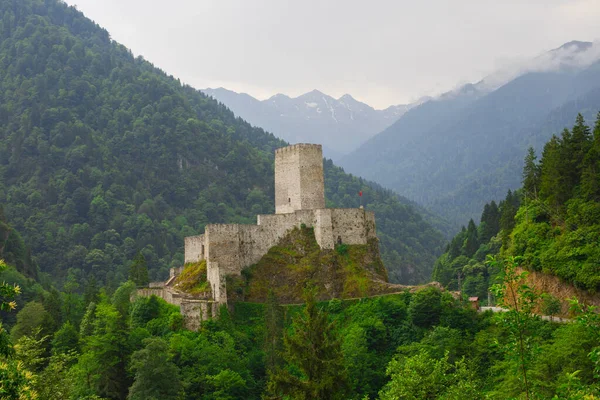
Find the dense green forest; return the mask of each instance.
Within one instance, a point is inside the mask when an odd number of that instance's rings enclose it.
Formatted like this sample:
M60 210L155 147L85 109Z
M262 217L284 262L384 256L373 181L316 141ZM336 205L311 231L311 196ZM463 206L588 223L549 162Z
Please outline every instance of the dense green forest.
M599 395L600 319L597 314L579 306L579 315L573 323L557 324L540 320L527 311L496 314L475 312L447 292L431 287L419 291L351 301L333 300L316 304L308 289L305 306L278 306L272 298L265 304L236 303L232 311L222 308L219 320L205 321L197 332L183 330L179 309L156 297L129 299L135 288L133 281L125 283L112 293L95 289L80 295L70 289L61 293L43 288L19 274L14 268L0 264L0 281L19 281L22 286L16 301L24 302L12 322L5 318L0 329L0 398L7 399L262 399L484 399L529 398L592 399ZM3 309L9 309L13 296L0 286Z
M255 214L273 212L273 151L286 143L238 118L221 104L162 72L111 39L109 34L73 8L54 0L0 0L0 201L11 224L22 233L42 271L61 283L71 274L81 285L91 277L114 288L125 279L128 262L140 251L147 260L151 280L167 277L168 268L183 263L183 237L202 232L207 223L255 223ZM413 205L389 191L349 175L327 161L325 165L327 206L358 207L361 189L366 207L375 211L383 258L394 282L412 283L427 280L434 260L443 250L443 236L421 217Z
M525 160L522 179L523 187L518 191L508 193L505 199L498 205L493 201L485 206L478 227L473 220L452 239L445 252L437 261L434 269L433 278L450 288L457 289L459 274L462 278L461 288L466 294L485 298L490 285L496 282L499 270L485 263L487 255L518 256L522 267L534 271L540 271L559 277L564 281L595 294L600 290L600 157L600 112L593 129L589 128L580 114L571 130L565 129L560 136L554 136L545 144L539 163L534 150L530 148Z
M565 325L544 321L531 312L543 299L523 284L516 265L549 272L592 292L599 288L600 116L592 132L579 117L574 128L549 141L538 163L532 151L526 160L522 189L508 194L504 202L487 204L478 227L473 220L452 241L435 266L434 277L455 290L459 273L463 292L483 296L493 283L498 303L512 310L502 314L479 313L452 293L434 287L360 300L315 302L315 287L304 288L305 306L280 306L268 289L266 304L238 302L220 310L220 318L204 321L197 332L185 330L179 309L156 297L134 298L135 287L166 276L168 267L182 265L183 237L201 232L208 222L252 223L255 214L273 211L273 150L285 143L239 119L223 106L159 70L110 39L108 34L73 8L55 0L0 0L0 205L0 399L100 400L185 399L490 399L525 398L588 399L600 397L600 319L594 309L573 302L573 320ZM393 280L408 282L427 280L443 239L409 202L371 183L352 177L326 160L326 194L328 206L358 207L360 189L368 209L375 210L383 260ZM515 290L520 296L507 295L507 287Z

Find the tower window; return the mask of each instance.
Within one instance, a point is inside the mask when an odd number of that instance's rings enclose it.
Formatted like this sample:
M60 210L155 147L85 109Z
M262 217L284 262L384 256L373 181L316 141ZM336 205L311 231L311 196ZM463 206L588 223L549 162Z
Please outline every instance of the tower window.
M288 203L291 203L291 198L288 198Z

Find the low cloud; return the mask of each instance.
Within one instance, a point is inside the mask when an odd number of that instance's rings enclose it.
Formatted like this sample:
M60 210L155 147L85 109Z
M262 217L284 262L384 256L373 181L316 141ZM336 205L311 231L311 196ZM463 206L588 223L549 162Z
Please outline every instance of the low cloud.
M600 59L600 41L593 42L572 42L523 62L515 63L507 67L501 69L485 78L477 84L478 88L489 91L497 88L524 74L532 72L547 72L571 69L581 69L589 66Z

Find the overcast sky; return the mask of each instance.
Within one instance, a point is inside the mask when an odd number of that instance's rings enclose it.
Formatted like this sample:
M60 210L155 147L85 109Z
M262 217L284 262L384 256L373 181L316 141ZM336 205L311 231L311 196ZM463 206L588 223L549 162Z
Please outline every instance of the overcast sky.
M496 70L537 55L572 40L594 41L600 39L600 0L292 0L66 0L110 32L113 38L164 70L196 88L223 87L263 99L277 93L295 96L316 88L337 98L346 93L377 108L413 101L424 95L435 95L467 82L475 82Z

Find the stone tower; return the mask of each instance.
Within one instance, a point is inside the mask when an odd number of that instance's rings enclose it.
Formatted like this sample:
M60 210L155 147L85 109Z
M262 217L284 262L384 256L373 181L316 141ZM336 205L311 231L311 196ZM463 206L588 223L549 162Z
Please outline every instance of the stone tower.
M323 166L322 146L314 144L297 144L275 150L275 206L276 214L288 214L300 210L325 209Z

